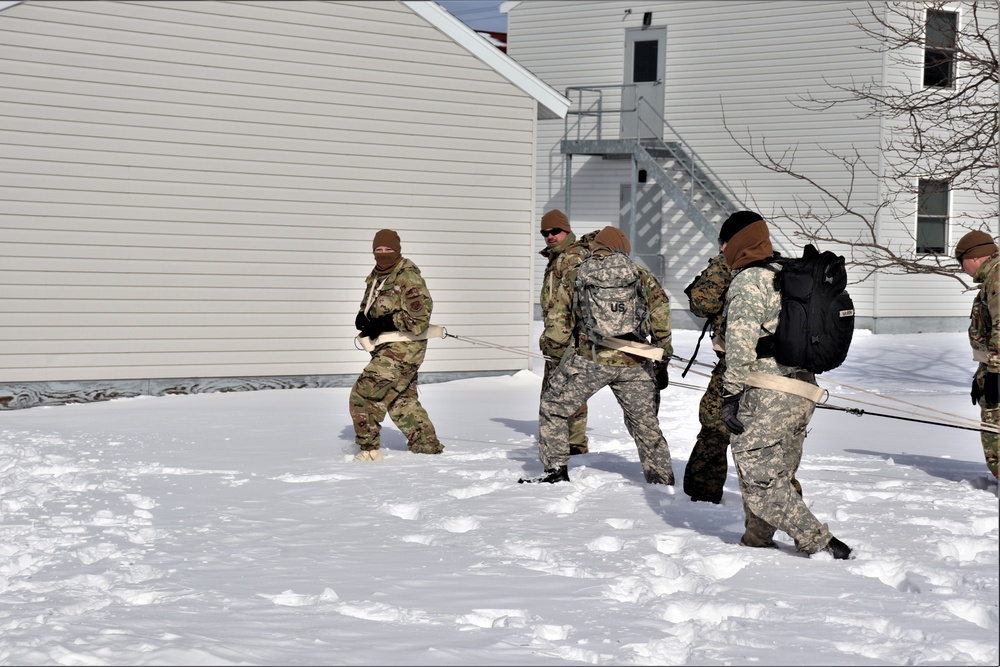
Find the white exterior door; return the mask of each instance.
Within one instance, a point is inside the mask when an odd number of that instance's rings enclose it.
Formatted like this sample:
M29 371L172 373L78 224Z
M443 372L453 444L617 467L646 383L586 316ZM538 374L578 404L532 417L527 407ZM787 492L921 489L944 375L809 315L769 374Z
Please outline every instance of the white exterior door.
M666 27L625 30L625 55L622 103L621 138L663 138L664 87Z

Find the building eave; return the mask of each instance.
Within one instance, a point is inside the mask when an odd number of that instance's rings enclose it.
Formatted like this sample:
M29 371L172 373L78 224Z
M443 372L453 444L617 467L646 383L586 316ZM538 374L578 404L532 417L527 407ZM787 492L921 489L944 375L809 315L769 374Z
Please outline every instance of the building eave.
M538 120L565 118L570 106L571 101L523 67L512 58L501 51L487 39L470 28L432 0L401 0L401 2L457 43L478 59L538 102Z

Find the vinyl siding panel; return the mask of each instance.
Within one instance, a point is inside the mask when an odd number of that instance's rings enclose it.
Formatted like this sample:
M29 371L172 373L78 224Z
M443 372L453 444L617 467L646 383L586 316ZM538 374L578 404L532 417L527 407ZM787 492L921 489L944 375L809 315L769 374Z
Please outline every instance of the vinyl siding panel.
M4 285L0 382L357 374L369 357L355 348L353 321L372 262L371 237L385 226L401 233L403 253L420 266L435 301L434 320L458 334L525 349L531 344L531 253L536 102L399 2L36 2L28 1L0 12L0 198L0 280ZM524 356L463 342L432 340L422 373L510 371L528 367Z
M879 275L878 280L878 313L885 318L930 318L951 317L957 320L959 329L966 329L974 292L966 291L957 281L941 277L898 275ZM915 244L917 221L916 201L902 201L880 218L882 241L893 248L911 250ZM923 51L917 47L895 52L886 69L887 85L901 89L918 88L922 86L923 64ZM969 213L981 215L984 208L967 193L953 192L950 198L948 252L953 249L959 238L972 228ZM906 124L902 121L885 123L885 135L908 131ZM903 185L916 189L917 179ZM959 21L963 20L961 6L954 5L959 12ZM923 12L922 7L915 6L912 11ZM994 235L1000 233L994 222ZM970 285L972 280L960 273Z
M870 216L880 195L876 177L861 172L855 180L829 152L858 156L877 169L885 133L895 129L865 116L866 107L848 104L820 112L803 106L805 97L830 98L832 86L918 75L920 70L893 72L865 35L853 23L856 19L871 23L868 2L681 1L565 3L539 0L517 4L508 14L508 53L554 88L621 85L623 79L626 30L640 27L644 12L652 12L652 27L666 27L665 118L749 208L771 219L781 215L796 217L810 205L821 211L828 207L809 184L762 169L742 148L794 158L794 167ZM968 300L956 296L957 282L943 277L914 283L910 277L888 276L866 279L852 271L851 293L861 318L900 317L950 317L968 314ZM577 155L573 157L572 220L576 232L618 222L618 192L631 178L629 162ZM662 281L676 311L688 309L682 290L717 250L716 242L684 219L667 198L663 239L666 271ZM538 216L549 208L565 208L565 162L558 148L566 126L561 122L539 123ZM831 231L841 239L853 239L864 231L857 221L844 215L831 223ZM795 254L800 246L790 227L772 225L772 235ZM883 241L900 241L890 222L882 222ZM617 137L617 119L609 114L604 137ZM832 244L821 248L849 256L848 246ZM534 266L536 284L545 266L539 257ZM905 216L915 226L915 209ZM607 106L619 107L612 95ZM536 250L544 247L536 233Z

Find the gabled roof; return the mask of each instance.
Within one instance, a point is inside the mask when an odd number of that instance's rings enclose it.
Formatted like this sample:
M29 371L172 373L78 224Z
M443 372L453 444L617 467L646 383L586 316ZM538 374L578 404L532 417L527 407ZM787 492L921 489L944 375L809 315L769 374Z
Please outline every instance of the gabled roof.
M538 102L538 120L564 118L571 104L570 100L545 83L495 46L490 41L467 26L432 0L401 0L407 6L499 74Z

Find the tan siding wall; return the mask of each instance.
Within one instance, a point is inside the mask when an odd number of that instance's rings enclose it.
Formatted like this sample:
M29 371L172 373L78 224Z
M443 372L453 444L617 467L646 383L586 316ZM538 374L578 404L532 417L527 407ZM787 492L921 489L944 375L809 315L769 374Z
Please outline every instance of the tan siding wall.
M381 227L399 230L404 254L419 264L435 299L435 320L457 334L523 348L530 344L531 250L535 101L396 2L40 2L22 3L0 13L0 195L0 281L5 288L0 296L0 382L153 378L357 374L368 356L353 347L353 320L371 263L371 237ZM451 340L432 341L423 372L516 370L528 366L525 357Z
M817 112L795 106L805 95L830 96L830 84L847 85L851 81L881 80L883 64L881 55L862 49L870 41L853 25L854 15L869 22L867 2L676 1L567 3L535 0L516 5L508 15L509 54L561 93L569 86L621 84L626 29L640 27L644 12L653 12L652 25L667 27L665 117L750 208L769 218L782 211L793 215L805 205L826 208L812 187L765 171L754 163L738 145L766 148L775 155L794 150L794 166L838 194L851 193L851 203L870 214L878 193L876 179L864 176L855 181L826 151L848 154L856 149L870 164L877 165L882 128L877 120L860 118L865 109L855 106ZM943 278L881 294L876 309L876 288L908 279L882 277L852 285L850 292L862 317L945 317L968 312L965 300L955 298L955 281ZM617 221L618 187L630 180L629 163L574 156L573 228L583 230ZM676 309L687 309L682 290L715 251L714 242L689 225L664 233L664 252L669 255L665 286ZM563 133L563 122L549 121L539 125L538 215L548 208L564 206L565 167L558 145ZM831 227L840 238L853 239L861 230L856 221L844 217ZM774 230L795 251L786 235L792 230ZM844 245L822 248L848 255ZM539 259L535 266L536 281L544 267ZM536 234L536 249L543 247Z

